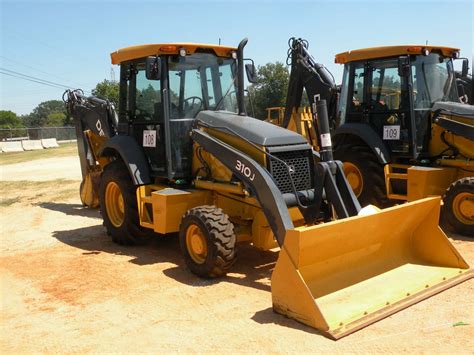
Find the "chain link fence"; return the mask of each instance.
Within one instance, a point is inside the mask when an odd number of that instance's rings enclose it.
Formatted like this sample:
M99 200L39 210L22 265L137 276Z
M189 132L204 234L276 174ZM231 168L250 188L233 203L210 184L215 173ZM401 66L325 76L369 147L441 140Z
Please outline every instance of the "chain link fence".
M56 138L57 142L63 141L67 141L76 140L75 127L39 127L37 128L20 128L4 129L0 129L0 141L34 140L45 139L52 138Z

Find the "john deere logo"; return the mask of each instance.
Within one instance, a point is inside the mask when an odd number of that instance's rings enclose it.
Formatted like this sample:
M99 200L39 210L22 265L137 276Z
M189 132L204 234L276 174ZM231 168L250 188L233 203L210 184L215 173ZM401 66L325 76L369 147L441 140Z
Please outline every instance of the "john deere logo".
M295 167L293 165L289 165L289 172L290 174L294 174L296 171Z

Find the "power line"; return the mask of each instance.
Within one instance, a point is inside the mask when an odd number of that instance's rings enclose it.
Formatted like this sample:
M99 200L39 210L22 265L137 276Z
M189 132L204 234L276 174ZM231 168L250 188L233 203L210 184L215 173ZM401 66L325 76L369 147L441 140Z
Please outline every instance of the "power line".
M60 86L67 88L70 88L70 86L54 82L36 77L29 75L24 74L19 72L4 68L0 67L0 71L1 70L14 74L22 76L28 78L36 80L44 81L43 82L55 85Z
M2 70L1 74L7 75L21 79L23 79L29 81L34 82L48 86L53 87L64 89L72 89L72 87L68 85L66 85L36 77L29 75L28 75L15 71L0 67L0 70ZM84 91L89 93L91 93L88 91Z
M47 86L59 89L63 89L64 91L64 87L57 86L48 84L44 82L31 79L29 79L25 77L18 76L13 74L11 74L0 71L0 75L1 74L17 78L33 82L41 84Z
M66 79L62 77L60 77L52 73L47 72L38 68L22 63L16 60L14 60L10 58L8 58L2 55L0 55L0 58L4 58L3 59L15 64L29 68L42 73L45 74L52 76L61 80L64 80L71 83L76 84L80 86L85 86L85 85L72 81Z

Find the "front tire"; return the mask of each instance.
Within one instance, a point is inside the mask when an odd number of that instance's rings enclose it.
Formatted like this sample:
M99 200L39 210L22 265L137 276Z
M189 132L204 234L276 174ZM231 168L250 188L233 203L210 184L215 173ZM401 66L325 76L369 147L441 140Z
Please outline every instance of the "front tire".
M121 161L117 160L107 165L104 169L100 183L99 195L101 212L104 226L114 242L121 245L133 245L145 243L149 238L149 232L144 228L140 226L137 204L136 188L133 184L126 167Z
M383 165L379 163L377 158L369 147L364 145L343 145L336 148L334 152L334 159L342 161L344 172L348 181L352 188L362 207L372 204L380 208L388 207L392 205L391 201L387 198Z
M201 277L208 278L213 278L225 275L235 261L236 257L236 239L233 225L223 210L214 206L200 206L187 211L181 222L179 235L180 245L187 267L195 274Z
M443 213L448 223L453 227L456 232L469 237L474 237L474 177L467 177L458 180L451 184L443 197Z

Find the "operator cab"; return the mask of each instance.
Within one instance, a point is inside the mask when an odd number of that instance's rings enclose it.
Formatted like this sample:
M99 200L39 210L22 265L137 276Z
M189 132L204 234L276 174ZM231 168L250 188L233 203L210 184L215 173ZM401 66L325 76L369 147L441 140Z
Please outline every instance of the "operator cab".
M389 46L356 50L337 54L335 62L345 65L337 118L341 126L345 123L363 123L369 125L377 136L381 138L394 156L401 160L420 159L427 155L430 130L430 122L433 105L437 102L460 102L452 59L459 57L459 49L455 48L427 46Z
M154 177L163 177L177 181L188 178L191 174L192 158L192 144L189 134L198 113L204 110L222 110L238 113L237 48L213 45L190 44L150 44L121 49L111 54L113 64L120 64L119 133L134 136L136 140L143 148Z

